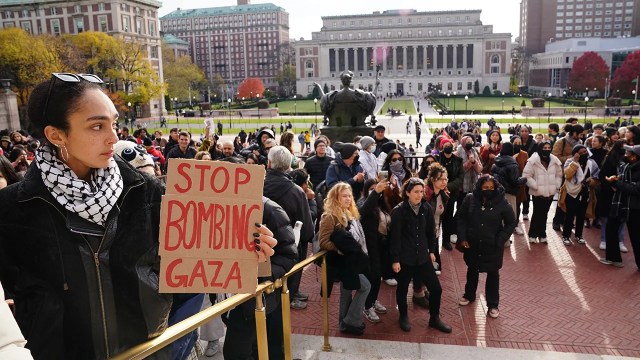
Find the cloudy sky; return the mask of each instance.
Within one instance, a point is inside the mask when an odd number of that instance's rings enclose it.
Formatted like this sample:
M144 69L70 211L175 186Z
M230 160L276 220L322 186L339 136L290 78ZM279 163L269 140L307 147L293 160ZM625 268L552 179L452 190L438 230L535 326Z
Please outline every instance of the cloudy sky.
M375 11L380 11L396 9L414 9L418 11L433 11L478 9L482 10L481 21L486 25L493 25L495 32L511 33L513 41L519 34L519 0L493 0L489 1L467 0L451 0L445 1L423 0L323 0L316 1L302 0L276 0L272 1L252 0L253 4L270 2L285 9L289 13L290 27L290 37L297 39L301 38L310 39L312 31L319 31L322 25L321 16L339 15L370 14ZM181 9L237 5L236 0L163 0L163 5L159 12L161 17L180 7Z

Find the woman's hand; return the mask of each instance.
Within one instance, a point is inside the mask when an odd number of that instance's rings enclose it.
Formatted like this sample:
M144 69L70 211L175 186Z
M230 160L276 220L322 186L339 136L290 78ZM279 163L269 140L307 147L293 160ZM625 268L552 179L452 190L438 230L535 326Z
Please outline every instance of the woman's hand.
M376 184L374 191L379 194L381 193L389 186L389 182L387 179L383 179Z
M273 247L277 246L277 240L273 237L273 233L264 225L255 223L258 229L258 233L254 233L255 250L258 255L259 262L266 262L267 257L271 257L274 253Z
M434 263L436 262L436 257L434 253L430 253L430 257L433 264Z
M392 270L396 273L398 273L401 269L401 267L399 262L396 262L392 264Z

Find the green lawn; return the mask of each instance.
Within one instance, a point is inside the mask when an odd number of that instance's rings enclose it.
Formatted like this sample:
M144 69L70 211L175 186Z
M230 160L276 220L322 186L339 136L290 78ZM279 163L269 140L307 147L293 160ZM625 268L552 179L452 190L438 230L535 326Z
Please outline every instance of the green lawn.
M514 107L518 110L520 110L523 97L504 97L504 107L502 106L502 97L469 97L466 106L467 111L480 110L503 110L507 111ZM465 101L464 97L455 97L455 111L465 111ZM440 98L441 103L453 110L454 108L454 98L449 98L445 96ZM551 107L562 107L565 105L559 102L551 101ZM531 99L524 98L526 105L530 107L531 105ZM545 102L545 107L549 106L549 104Z
M302 113L313 114L317 107L314 107L314 101L305 99L306 100L292 100L282 101L274 104L270 104L270 107L277 107L280 115L292 115L296 113ZM317 113L320 113L320 105L318 100L317 108Z
M409 99L397 99L393 100L388 100L386 101L378 114L382 115L387 114L388 109L391 108L399 110L404 114L411 115L417 115L417 112L415 108L413 100Z

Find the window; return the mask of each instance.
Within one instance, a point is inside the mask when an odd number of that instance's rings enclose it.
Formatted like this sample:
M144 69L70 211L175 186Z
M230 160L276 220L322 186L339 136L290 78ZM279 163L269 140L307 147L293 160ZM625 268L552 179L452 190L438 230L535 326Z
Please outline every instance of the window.
M60 26L60 20L58 19L52 19L51 22L51 26L53 34L57 36L60 35L61 31Z
M130 20L129 16L123 15L122 18L122 25L123 31L128 32L130 28Z
M99 3L98 6L98 10L101 11L105 11L105 7L104 3Z
M155 21L149 21L149 35L154 36L156 36L156 28Z
M467 82L467 90L470 90L468 91L472 90L473 83L471 82Z
M29 10L22 10L21 16L24 17L29 17Z
M156 59L154 58L158 58L158 46L151 46L150 57Z
M24 21L22 22L21 23L21 28L27 32L27 33L32 34L32 30L31 23L30 21Z
M54 8L51 8L51 15L57 15L57 10L54 6Z
M493 82L492 85L492 90L496 90L498 89L497 84L497 82Z
M80 5L75 5L74 8L75 13L80 13L82 12L81 7Z
M491 62L490 60L491 66L491 71L490 69L491 74L496 74L500 73L500 56L496 54L495 54L491 56Z
M82 33L84 30L84 19L81 17L77 17L79 18L75 18L74 21L76 28L76 33Z
M104 32L108 32L108 27L107 16L103 16L105 15L101 16L98 16L99 30L99 31Z

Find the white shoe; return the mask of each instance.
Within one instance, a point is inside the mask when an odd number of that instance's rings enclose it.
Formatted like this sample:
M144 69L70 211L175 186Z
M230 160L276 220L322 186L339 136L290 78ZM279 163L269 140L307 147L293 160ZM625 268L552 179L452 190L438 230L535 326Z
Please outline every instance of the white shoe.
M376 313L378 313L382 314L387 313L387 308L383 305L377 300L374 302L373 309L374 309Z
M528 221L529 219L529 218L528 214L523 214L523 218L522 216L523 221Z
M452 234L450 237L450 243L455 244L456 244L458 239L456 234Z
M380 319L373 307L369 308L371 309L365 309L363 312L364 317L368 320L373 323L377 323L380 322Z
M515 229L515 233L518 235L524 235L524 232L520 226L517 226Z
M604 242L600 242L599 249L602 250L606 250L606 243Z
M396 280L392 278L393 279L388 279L384 280L385 283L390 286L397 286L397 284L398 284Z
M539 242L542 243L547 243L547 238L543 237L541 237L540 239L539 237Z
M627 253L628 251L628 250L624 244L622 243L620 243L620 251L624 253Z
M435 274L438 276L441 275L441 271L439 270L435 270Z
M219 340L215 340L213 341L209 341L207 345L207 347L204 354L206 355L204 356L210 357L214 356L219 350Z
M529 243L532 243L533 244L537 242L537 239L534 237L530 237L529 239Z

